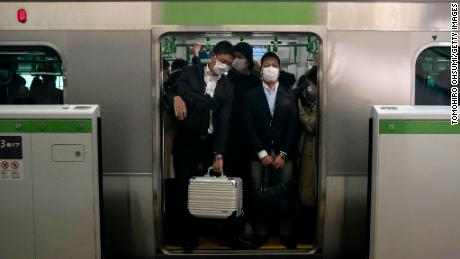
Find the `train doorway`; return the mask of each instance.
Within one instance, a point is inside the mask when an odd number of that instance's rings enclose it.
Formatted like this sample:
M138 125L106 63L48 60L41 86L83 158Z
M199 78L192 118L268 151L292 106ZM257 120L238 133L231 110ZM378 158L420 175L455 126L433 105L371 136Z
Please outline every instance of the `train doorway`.
M200 254L244 253L259 254L307 254L314 255L321 250L322 239L324 200L324 179L321 150L321 129L320 125L322 108L321 98L325 92L321 76L324 64L322 59L325 47L322 43L321 29L315 28L310 31L290 32L292 28L284 30L266 31L254 31L244 26L223 32L223 28L179 28L154 30L154 42L153 61L156 66L153 93L155 105L161 107L157 121L157 138L162 144L156 151L154 170L154 185L157 195L155 202L155 227L157 246L162 253L173 254L193 253ZM268 52L274 52L279 57L280 65L279 81L295 98L297 131L295 145L296 155L291 157L292 167L292 186L294 186L297 206L291 215L291 229L290 236L296 245L288 247L283 240L277 217L270 218L267 237L261 244L254 247L253 243L257 236L255 214L254 196L257 191L252 186L251 160L235 154L241 149L241 153L251 157L251 152L245 152L250 146L240 145L229 149L229 154L224 155L224 173L228 176L243 178L243 206L244 216L237 217L230 225L232 234L238 239L237 243L222 243L222 236L229 236L227 220L220 220L192 217L193 230L198 242L190 250L183 246L179 221L183 220L177 207L181 202L177 197L188 190L178 183L178 177L175 171L173 147L178 118L172 101L168 95L168 87L174 87L172 80L176 80L185 66L206 66L212 62L213 47L220 41L228 41L234 45L244 43L251 47L253 63L247 73L261 79L261 57ZM234 164L234 160L247 161L247 172ZM239 81L234 83L236 98L244 99L242 92L238 93ZM196 169L196 177L204 174L205 168L200 164ZM313 97L311 90L315 83L319 93ZM235 72L238 65L234 63L227 76ZM232 139L232 131L230 134L230 146L239 140ZM238 109L239 102L233 102L233 109ZM309 122L302 120L302 116L307 116ZM243 109L235 114L242 115ZM230 125L230 131L236 129ZM269 210L263 213L272 214Z

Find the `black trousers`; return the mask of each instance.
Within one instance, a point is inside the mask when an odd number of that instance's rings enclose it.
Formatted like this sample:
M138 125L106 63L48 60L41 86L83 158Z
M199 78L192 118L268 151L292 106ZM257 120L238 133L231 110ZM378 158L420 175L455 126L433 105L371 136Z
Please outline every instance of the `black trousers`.
M193 136L177 130L174 141L173 152L173 162L176 178L175 190L173 191L175 204L172 217L177 222L178 235L179 239L187 240L195 238L197 233L202 233L207 231L201 229L197 229L197 225L202 226L209 226L209 223L213 224L217 223L220 225L219 238L231 238L237 236L238 232L239 219L231 218L224 220L196 220L189 212L187 208L188 190L189 179L194 176L203 176L212 165L214 157L213 151L214 135L200 136ZM203 170L198 170L200 166Z
M251 154L248 150L248 142L246 138L241 134L231 133L231 137L229 141L229 154L224 157L224 171L227 176L236 177L240 177L243 182L243 203L244 219L250 218L252 212L250 206L248 206L250 203L249 194L252 190L251 163Z
M182 239L188 239L195 238L196 229L195 228L195 223L187 208L188 188L189 179L194 176L202 176L212 164L214 156L212 149L214 141L214 135L199 136L187 134L188 133L178 130L175 135L173 147L173 162L176 178L176 189L174 192L176 204L174 204L173 214L173 218L176 222L179 230L178 236ZM198 170L199 166L205 170L205 171Z

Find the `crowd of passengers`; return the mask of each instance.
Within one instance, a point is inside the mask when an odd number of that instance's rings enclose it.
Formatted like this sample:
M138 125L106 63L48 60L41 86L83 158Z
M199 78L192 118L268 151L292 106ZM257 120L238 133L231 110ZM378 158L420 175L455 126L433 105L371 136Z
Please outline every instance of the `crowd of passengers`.
M306 74L300 77L297 83L294 75L281 70L281 61L275 52L266 52L258 63L253 59L252 46L242 41L234 46L229 41L221 41L216 44L211 52L209 63L203 64L199 58L201 44L195 44L191 50L193 56L191 66L183 59L175 59L171 65L163 59L164 102L168 112L165 117L165 158L166 178L173 178L166 187L167 234L169 243L180 245L186 250L193 250L199 245L198 236L201 231L197 220L187 211L187 191L189 179L194 176L202 176L208 167L212 167L215 175L224 172L226 176L239 177L243 179L244 193L244 219L229 218L220 224L218 241L220 245L236 249L258 249L268 241L271 222L276 227L280 237L280 243L288 249L297 249L297 241L293 227L296 214L295 209L283 212L269 210L280 207L260 204L249 195L264 188L280 184L295 186L298 205L306 207L313 216L316 204L315 186L316 174L316 133L318 112L317 99L318 94L317 65L313 66Z
M63 104L63 90L56 88L56 76L51 74L38 75L34 77L29 87L26 87L26 80L16 72L15 64L11 62L0 62L0 104Z

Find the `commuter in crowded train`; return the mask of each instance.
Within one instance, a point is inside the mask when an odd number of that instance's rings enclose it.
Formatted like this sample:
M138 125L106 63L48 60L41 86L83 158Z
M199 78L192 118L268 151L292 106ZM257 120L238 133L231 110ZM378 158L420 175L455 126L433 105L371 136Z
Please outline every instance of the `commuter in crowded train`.
M234 97L230 122L229 141L229 152L226 160L227 164L225 173L230 176L236 176L243 179L244 192L249 193L251 186L250 152L247 148L248 140L242 116L243 100L246 93L261 84L260 74L255 69L252 46L245 42L241 42L235 45L235 58L232 64L232 68L227 75L230 81L234 86ZM222 229L225 236L230 237L223 241L219 239L219 243L225 246L229 246L236 249L246 248L245 244L238 239L243 235L249 240L252 235L252 228L249 222L244 222L244 225L237 221L237 224L224 224ZM196 64L201 62L199 58L199 53L201 49L201 44L197 42L191 49L193 57L192 62ZM250 209L247 205L244 210L246 220L250 213ZM250 195L244 195L244 205L249 203L247 199Z
M228 170L235 176L242 177L245 187L249 187L250 179L250 153L247 147L248 140L242 116L243 110L243 100L246 93L256 87L260 86L261 82L260 77L252 73L254 65L253 60L253 54L252 47L247 43L241 42L235 45L235 53L236 57L233 61L233 66L228 75L228 77L234 86L234 95L229 136L229 141Z
M173 102L172 98L177 95L174 92L173 86L178 79L184 68L184 67L188 66L188 62L186 60L178 58L179 59L175 59L169 67L169 62L163 59L163 65L168 67L166 69L163 67L163 88L164 92L165 104L166 104L168 109L173 106ZM169 69L169 73L168 75L168 71ZM166 80L165 78L166 75Z
M170 67L169 62L163 59L163 84L165 103L168 109L174 106L173 101L174 103L173 97L176 97L176 104L179 99L182 104L184 100L177 94L174 85L176 81L179 77L185 67L189 65L188 61L179 58L174 60ZM200 65L201 63L199 56L202 44L200 42L196 42L190 49L192 56L192 65Z
M29 95L29 92L25 85L27 81L23 77L17 74L12 63L10 62L0 62L0 104L11 104L15 103L15 99L26 97Z
M37 104L63 104L63 90L56 88L56 75L45 74L41 76L42 80L37 80L39 79L34 78L31 85L30 95L34 98Z
M318 113L318 103L317 105L318 94L317 66L313 66L306 74L301 87L298 88L301 90L298 100L299 120L302 128L300 141L299 142L299 150L300 158L299 165L300 169L299 174L299 194L301 203L304 209L306 222L307 231L309 234L308 238L312 239L312 234L315 227L314 222L316 199L316 194L315 190L316 182L316 159L317 155L316 148L317 121Z
M297 85L297 87L293 89L293 91L297 99L302 102L303 106L310 107L312 106L313 102L317 101L316 100L316 97L308 94L309 93L307 87L312 85L313 84L317 85L317 74L318 68L315 64L312 68L299 78ZM306 78L309 77L311 78Z
M164 82L163 86L164 94L164 101L166 112L164 115L164 129L167 134L165 134L164 142L165 158L165 179L174 178L174 172L172 164L172 155L171 157L173 138L175 132L174 119L172 99L174 97L173 86L180 76L184 68L188 66L188 62L186 60L178 58L173 61L171 65L169 78Z
M235 58L232 64L232 68L227 75L235 90L232 108L232 113L230 121L229 140L229 152L226 159L226 167L225 174L229 176L234 176L241 177L246 187L249 180L247 176L249 173L249 163L248 156L245 152L246 149L241 146L236 147L234 144L245 143L237 137L235 139L235 134L239 134L240 138L246 135L234 127L243 123L237 119L241 117L241 100L245 92L240 90L257 85L257 82L260 81L259 77L253 74L249 68L253 68L252 55L252 47L248 44L244 43L243 45L239 44L235 45ZM243 232L241 219L229 219L221 224L221 229L218 240L218 245L225 246L235 249L248 249L248 244L240 240L240 233ZM200 53L203 51L201 42L196 42L190 49L192 56L192 65L201 64ZM247 164L247 168L242 168L242 165ZM250 57L249 61L245 59L249 55ZM253 231L248 225L249 232ZM242 50L241 45L247 48ZM240 84L245 81L245 86ZM240 59L246 63L239 61ZM236 152L239 148L239 153Z
M259 86L261 82L260 76L254 73L253 49L251 45L245 42L239 42L235 47L235 58L233 62L232 68L227 76L234 86L234 95L229 136L229 152L227 160L226 173L232 176L236 176L242 178L243 182L244 193L249 193L251 186L251 174L250 161L251 153L247 146L248 140L242 115L243 111L243 102L245 94L252 89ZM251 226L247 219L250 214L248 198L248 195L243 195L243 203L245 214L244 219L244 223L233 228L233 236L241 236L246 239L250 239L253 233Z
M178 58L173 61L171 65L171 73L166 83L165 84L169 86L173 87L175 83L179 78L183 70L189 65L187 61L183 59Z
M173 148L173 140L176 128L175 125L175 116L173 108L173 100L174 96L180 97L175 92L174 86L185 67L189 65L187 61L178 57L172 62L169 68L169 62L163 59L163 71L169 71L170 73L163 85L164 99L164 103L166 110L164 114L164 129L165 133L164 140L164 166L165 188L165 224L166 234L165 239L168 244L176 245L180 245L178 233L179 231L178 227L176 223L179 220L178 215L182 212L176 204L180 203L178 198L177 193L183 191L178 184L178 182L175 178L172 150Z
M230 68L235 55L232 44L227 41L221 41L214 46L211 56L211 63L202 65L195 65L185 68L174 86L176 95L172 98L176 123L176 132L173 147L173 160L175 175L181 190L177 193L179 202L178 207L179 226L182 246L186 250L194 249L199 243L193 227L192 217L187 210L187 191L189 178L197 174L198 164L207 169L211 165L216 173L223 172L224 156L226 152L233 98L233 86L226 75Z
M172 99L174 94L171 92L173 86L180 76L184 68L188 66L188 62L183 59L175 59L171 65L171 73L167 81L163 83L164 97L164 104L166 109L164 115L164 129L165 133L164 138L164 155L165 199L165 232L166 234L165 238L168 244L176 245L180 245L178 242L179 237L177 236L178 230L177 221L180 219L176 216L182 211L177 211L177 203L178 205L177 193L184 190L179 189L177 183L173 166L173 158L172 153L173 143L173 139L175 132L174 116L172 106Z
M295 96L287 87L280 85L278 79L280 71L280 59L274 52L266 52L261 59L262 75L262 83L247 93L245 97L243 115L252 154L251 170L253 191L257 192L272 185L283 184L287 186L292 182L292 156L296 148L296 138L298 130L298 116ZM290 214L278 214L274 212L256 209L254 213L254 230L256 235L251 245L255 249L261 247L267 240L269 229L269 215L277 215L276 220L278 224L281 243L289 249L296 249L296 244L293 234L292 224L294 215ZM259 201L255 200L253 206L257 207Z

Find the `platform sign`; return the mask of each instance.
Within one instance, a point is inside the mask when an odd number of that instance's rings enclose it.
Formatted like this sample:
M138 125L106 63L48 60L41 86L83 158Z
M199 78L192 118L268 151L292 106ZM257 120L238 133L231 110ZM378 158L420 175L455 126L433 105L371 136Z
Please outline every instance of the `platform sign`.
M22 140L22 136L0 136L0 180L23 180L23 163Z

